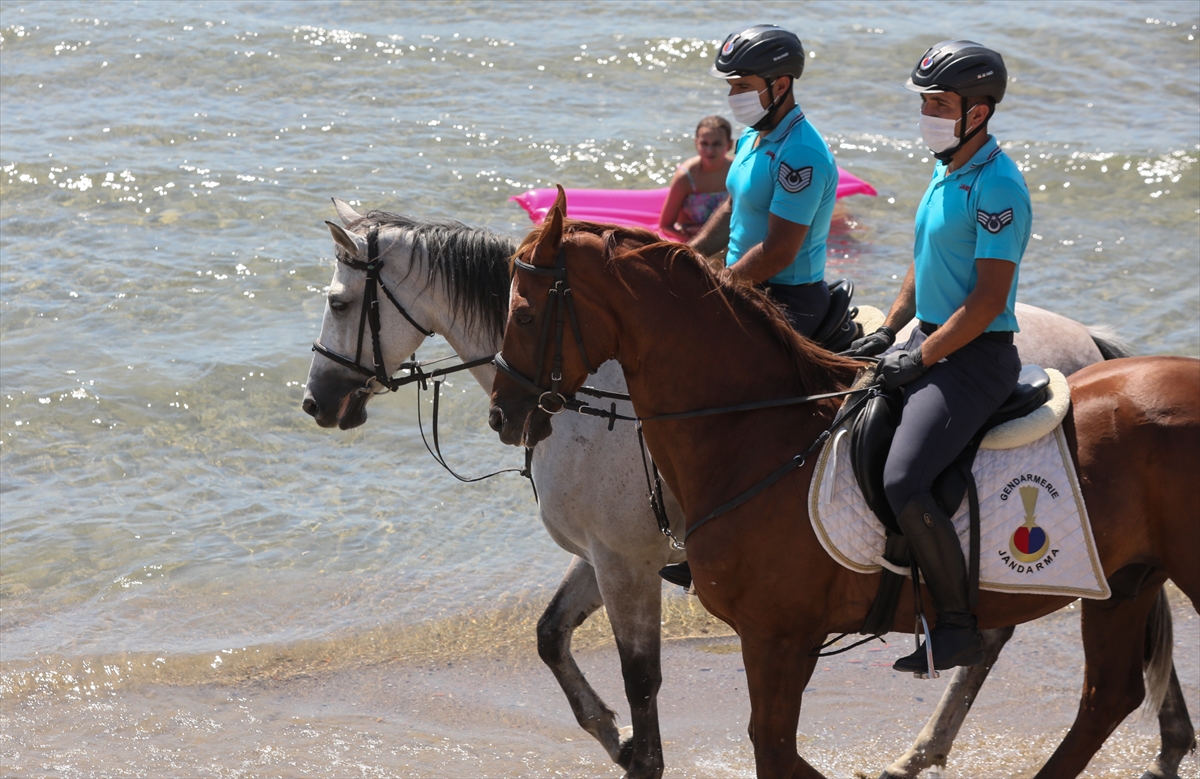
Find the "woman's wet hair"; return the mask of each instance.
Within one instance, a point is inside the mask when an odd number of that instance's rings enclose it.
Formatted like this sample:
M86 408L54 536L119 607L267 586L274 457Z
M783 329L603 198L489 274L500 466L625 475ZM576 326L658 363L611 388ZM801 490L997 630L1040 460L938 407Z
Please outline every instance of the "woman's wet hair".
M732 127L729 121L723 117L718 115L711 115L701 119L696 128L696 136L703 129L714 129L722 131L728 141L732 141Z

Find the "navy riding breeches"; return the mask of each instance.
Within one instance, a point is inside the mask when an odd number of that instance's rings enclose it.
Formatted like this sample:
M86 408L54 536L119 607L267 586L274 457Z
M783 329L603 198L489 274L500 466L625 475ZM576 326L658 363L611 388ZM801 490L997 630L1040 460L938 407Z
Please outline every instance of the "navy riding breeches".
M1021 362L1015 345L981 337L966 345L931 367L927 373L904 387L903 412L884 469L884 489L890 505L898 516L913 496L930 491L936 477L954 460L991 414L999 408L1015 388L1021 370ZM927 336L918 326L905 344L894 346L890 351L900 349L911 350L922 344Z
M783 310L790 324L795 331L809 338L813 336L823 321L830 305L830 294L828 286L824 281L802 285L786 285L769 282L763 285L777 305Z

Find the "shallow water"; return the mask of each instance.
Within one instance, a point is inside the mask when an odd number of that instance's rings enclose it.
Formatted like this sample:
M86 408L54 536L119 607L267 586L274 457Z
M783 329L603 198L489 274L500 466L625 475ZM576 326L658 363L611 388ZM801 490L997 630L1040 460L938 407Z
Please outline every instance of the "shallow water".
M56 719L86 702L100 728L128 721L103 701L145 685L187 686L249 682L286 668L319 675L391 659L481 658L527 644L537 615L569 560L536 522L527 484L512 475L465 487L446 476L422 450L412 390L373 402L369 425L351 432L321 431L298 409L333 255L322 220L333 218L331 195L368 208L460 219L519 234L529 223L508 197L533 186L662 186L689 148L696 119L725 109L719 83L704 74L718 40L747 19L769 18L798 31L811 54L798 96L845 166L877 187L881 196L844 201L845 229L830 246L830 277L851 276L860 300L886 308L909 259L912 213L931 166L916 133L916 103L899 85L924 47L945 37L975 37L1003 51L1015 79L992 128L1024 170L1035 200L1035 236L1022 268L1021 298L1089 323L1111 324L1142 353L1200 355L1200 34L1195 3L943 4L936 9L893 3L576 3L564 8L514 4L3 2L0 6L0 617L0 702L35 706L45 716L6 722L2 760L40 748ZM520 464L484 425L486 397L465 377L446 388L442 440L449 459L471 474ZM706 623L694 607L676 598L667 632L686 637ZM91 766L104 766L103 746L91 745ZM581 642L604 645L602 624ZM1195 674L1183 681L1197 710ZM1182 637L1200 645L1194 620Z

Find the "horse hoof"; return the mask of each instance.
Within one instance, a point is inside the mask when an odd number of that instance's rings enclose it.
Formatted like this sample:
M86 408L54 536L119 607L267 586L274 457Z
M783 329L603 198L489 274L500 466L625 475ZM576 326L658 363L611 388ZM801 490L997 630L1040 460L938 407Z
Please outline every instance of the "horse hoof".
M620 744L619 755L617 763L622 769L629 771L632 764L634 746L632 736L632 726L625 726L619 729Z

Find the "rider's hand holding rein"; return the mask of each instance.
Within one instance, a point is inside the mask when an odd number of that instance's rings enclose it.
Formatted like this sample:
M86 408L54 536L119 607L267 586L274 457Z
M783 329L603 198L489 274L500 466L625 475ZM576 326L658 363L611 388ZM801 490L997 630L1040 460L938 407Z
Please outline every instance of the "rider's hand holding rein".
M895 331L886 325L882 325L872 333L851 342L849 349L841 354L844 356L851 357L871 357L881 354L894 344L896 336Z

